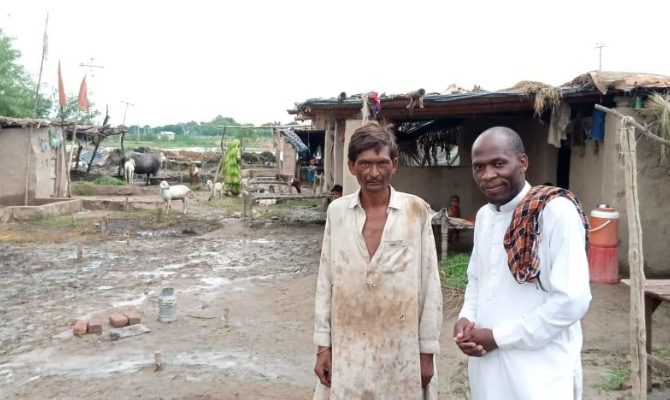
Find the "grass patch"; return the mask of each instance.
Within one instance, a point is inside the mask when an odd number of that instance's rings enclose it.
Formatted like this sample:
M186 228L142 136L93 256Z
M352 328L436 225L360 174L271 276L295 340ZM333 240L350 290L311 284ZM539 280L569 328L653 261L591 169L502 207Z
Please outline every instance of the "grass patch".
M72 195L77 196L89 196L93 195L93 189L91 184L87 182L73 182L71 187L71 191Z
M616 355L616 359L608 370L601 383L601 387L606 390L615 391L620 390L621 384L625 381L630 378L631 372L631 368L630 361L627 357L627 352L624 351L620 354ZM666 374L661 371L656 369L652 369L652 378L660 384L661 389L666 389L670 388L670 375ZM670 345L666 345L666 346L653 349L653 354L666 362L670 362Z
M604 377L601 385L603 389L611 391L620 390L621 384L630 377L630 365L618 365L610 369L605 377Z
M94 185L106 185L119 186L123 186L125 185L124 181L121 180L117 178L109 176L103 176L101 177L96 179L91 183Z
M467 269L470 259L471 253L450 253L446 260L442 260L439 265L440 276L442 285L446 287L460 290L464 290L467 284Z

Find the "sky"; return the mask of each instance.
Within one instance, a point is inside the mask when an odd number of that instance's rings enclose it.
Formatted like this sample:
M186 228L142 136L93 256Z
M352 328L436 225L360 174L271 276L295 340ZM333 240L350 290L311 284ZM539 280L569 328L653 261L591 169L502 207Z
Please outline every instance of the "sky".
M49 11L47 59L44 64L43 81L52 88L57 87L57 67L60 59L66 93L77 93L88 63L105 67L88 70L89 99L101 110L108 104L112 124L122 124L127 101L126 125L161 125L191 121L208 121L220 114L244 123L292 122L286 110L307 99L336 97L341 91L351 94L374 90L380 93L404 93L424 87L428 92L442 92L452 83L471 90L476 83L489 91L507 88L522 80L535 80L558 86L587 71L598 69L597 43L604 43L602 62L603 70L645 72L670 75L670 53L664 50L667 31L663 23L645 23L639 16L670 15L670 1L639 0L631 3L593 0L549 2L512 0L428 1L323 1L313 0L253 1L127 1L3 0L0 9L0 26L6 34L15 38L14 46L22 53L21 62L35 78L39 74L45 18Z

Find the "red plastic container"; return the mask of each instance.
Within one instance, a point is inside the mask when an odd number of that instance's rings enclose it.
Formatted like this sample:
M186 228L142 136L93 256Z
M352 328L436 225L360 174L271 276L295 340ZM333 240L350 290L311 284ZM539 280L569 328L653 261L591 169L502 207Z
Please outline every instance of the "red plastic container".
M589 246L588 255L590 281L594 283L607 284L611 284L619 282L618 263L618 252L616 247L601 247Z
M605 204L601 204L591 212L589 238L589 245L595 247L618 247L618 241L619 212Z

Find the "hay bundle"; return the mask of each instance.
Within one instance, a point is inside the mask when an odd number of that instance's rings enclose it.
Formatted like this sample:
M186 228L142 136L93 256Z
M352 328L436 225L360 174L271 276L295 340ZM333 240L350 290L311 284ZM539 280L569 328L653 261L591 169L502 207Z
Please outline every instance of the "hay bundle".
M522 93L534 99L534 113L538 118L546 109L550 109L553 112L561 102L562 98L562 93L560 88L547 85L541 82L531 81L521 81L508 90Z
M648 98L645 104L645 107L642 113L650 116L654 119L651 124L655 128L656 132L655 133L662 138L670 140L670 95L664 95L657 93L652 93ZM661 162L664 163L668 156L670 149L665 145L661 145Z

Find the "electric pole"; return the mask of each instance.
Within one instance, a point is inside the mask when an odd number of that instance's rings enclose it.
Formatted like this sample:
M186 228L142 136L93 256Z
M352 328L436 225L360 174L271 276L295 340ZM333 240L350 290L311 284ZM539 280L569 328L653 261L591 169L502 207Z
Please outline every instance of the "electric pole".
M602 51L603 47L606 47L604 43L601 42L596 44L595 48L599 50L599 69L597 70L601 71L602 69Z
M125 123L128 106L134 106L134 104L125 101L121 101L121 103L125 104L125 108L124 112L123 123L122 123L125 127Z

